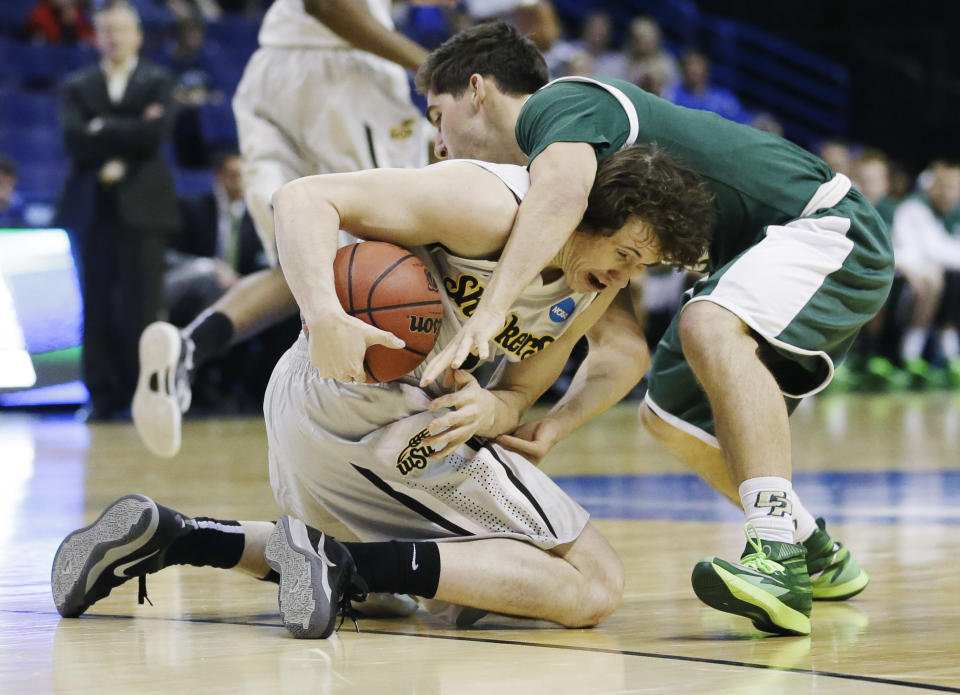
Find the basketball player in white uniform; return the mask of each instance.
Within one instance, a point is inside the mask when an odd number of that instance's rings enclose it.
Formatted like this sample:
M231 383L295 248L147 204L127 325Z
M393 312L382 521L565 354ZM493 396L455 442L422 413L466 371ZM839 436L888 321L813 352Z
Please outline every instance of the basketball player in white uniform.
M419 388L417 371L393 383L363 384L362 356L371 343L399 347L399 339L344 313L335 295L332 269L340 228L363 238L400 243L416 251L443 289L444 324L435 348L438 352L472 311L503 247L529 180L524 168L467 161L444 162L418 171L387 169L301 179L284 186L274 198L281 261L308 328L277 365L265 398L271 485L286 516L276 523L188 519L140 495L115 501L94 524L67 536L54 559L52 592L62 615L76 616L123 581L178 563L232 567L266 578L271 567L279 576L281 614L290 632L299 637L326 637L347 600L366 591L407 593L476 609L545 619L569 626L595 625L619 605L624 575L618 556L589 521L587 512L526 458L494 440L515 429L521 415L556 378L576 341L590 330L591 349L568 395L551 413L567 433L612 406L630 390L650 364L643 337L620 291L644 266L679 257L671 239L711 228L712 202L694 174L652 146L624 150L606 160L597 173L597 206L619 205L616 216L588 216L549 267L513 304L507 326L490 344L490 353L507 361L500 378L486 390L464 369L453 373L453 386ZM339 542L306 525L328 529L331 514L364 542ZM625 209L620 203L622 187L641 192ZM696 260L709 239L704 235L685 255Z
M243 160L246 204L272 266L277 263L271 196L284 183L303 176L384 167L419 167L426 164L429 126L411 101L406 70L417 68L427 53L418 45L394 30L389 0L359 0L347 3L324 0L276 0L266 14L258 38L260 46L248 63L233 102ZM174 456L179 449L182 413L190 406L190 375L194 369L233 343L240 342L295 312L295 304L277 267L247 276L182 331L163 321L147 327L141 337L140 376L132 407L134 423L146 447L157 456Z

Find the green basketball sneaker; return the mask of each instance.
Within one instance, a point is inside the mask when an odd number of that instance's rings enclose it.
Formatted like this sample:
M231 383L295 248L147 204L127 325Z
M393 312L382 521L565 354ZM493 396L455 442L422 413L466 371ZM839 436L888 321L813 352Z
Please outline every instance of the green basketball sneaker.
M839 601L849 599L863 590L869 582L869 576L860 567L847 548L842 544L834 541L825 530L825 522L821 517L816 520L818 528L803 544L807 552L806 558L807 568L812 583L814 600L830 600Z
M781 542L761 540L754 526L748 522L744 529L748 542L739 563L732 563L716 557L706 558L695 566L692 575L692 582L695 593L706 604L716 609L750 618L758 630L788 635L806 635L810 633L810 616L812 602L811 585L807 570L804 546Z

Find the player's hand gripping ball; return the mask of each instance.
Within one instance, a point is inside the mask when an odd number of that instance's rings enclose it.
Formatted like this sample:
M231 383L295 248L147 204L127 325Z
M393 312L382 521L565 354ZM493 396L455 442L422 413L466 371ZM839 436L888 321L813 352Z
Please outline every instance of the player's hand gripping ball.
M436 281L426 266L407 249L387 242L368 241L339 248L334 264L337 297L346 313L383 330L391 332L405 342L405 348L392 349L379 345L371 345L365 353L364 368L368 383L392 381L411 372L424 360L433 347L441 325L443 312L440 292Z

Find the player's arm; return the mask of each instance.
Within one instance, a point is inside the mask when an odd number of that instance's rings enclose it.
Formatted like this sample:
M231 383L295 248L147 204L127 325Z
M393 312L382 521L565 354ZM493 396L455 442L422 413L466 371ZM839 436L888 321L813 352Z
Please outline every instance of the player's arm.
M621 292L602 317L587 333L589 348L587 356L577 370L565 395L543 418L525 424L510 434L498 437L498 443L522 454L534 462L539 462L557 442L585 423L591 421L624 398L650 368L650 356L645 337L633 311L628 289Z
M338 246L339 228L360 237L411 246L441 241L459 255L487 256L501 247L516 214L517 205L510 191L493 174L468 163L450 163L418 170L379 169L352 173L305 177L284 185L274 194L275 229L281 267L312 335L324 335L324 347L311 345L311 359L323 376L346 381L363 379L363 356L370 343L402 348L403 342L394 337L344 313L336 296L333 265Z
M387 28L378 22L369 11L364 3L356 0L303 0L304 8L306 12L321 22L333 32L357 48L396 63L409 70L416 70L428 55L425 49L399 32Z
M519 362L509 363L497 384L489 390L482 389L470 373L454 369L452 377L458 390L433 400L431 410L454 408L432 422L430 428L432 436L423 441L434 449L433 458L444 456L475 435L492 438L515 429L521 416L554 382L561 372L578 340L600 320L617 294L614 288L600 294L557 340L536 354Z
M474 314L463 326L453 341L427 365L421 380L422 386L431 383L449 367L458 368L474 348L482 360L486 358L490 338L501 330L507 311L522 291L554 257L581 221L597 169L596 153L590 144L578 142L554 142L547 147L530 164L531 186L520 207L506 247Z

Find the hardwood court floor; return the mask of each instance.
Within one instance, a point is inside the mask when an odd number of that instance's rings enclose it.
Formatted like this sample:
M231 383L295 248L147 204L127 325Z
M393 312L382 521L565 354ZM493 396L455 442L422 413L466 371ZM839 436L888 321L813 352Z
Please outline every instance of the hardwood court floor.
M137 490L186 513L227 518L275 518L278 513L267 482L263 425L258 419L200 420L186 424L183 452L171 462L153 458L142 450L130 425L83 426L66 419L0 412L0 693L313 693L522 694L599 693L855 693L960 692L960 399L960 394L825 397L803 405L794 417L796 486L813 512L829 517L833 534L846 542L873 577L870 587L852 602L815 604L811 637L770 637L754 631L747 620L712 611L698 602L688 584L692 565L704 554L736 555L743 546L741 513L684 471L636 427L635 408L624 404L558 447L546 469L586 506L623 557L629 573L623 605L604 625L592 630L566 630L544 623L487 616L471 630L453 630L423 611L408 620L361 620L359 635L349 626L327 641L296 641L278 623L275 587L216 569L170 568L147 579L152 606L136 604L136 581L123 586L79 620L59 620L49 595L51 556L65 533L92 520L114 497Z

